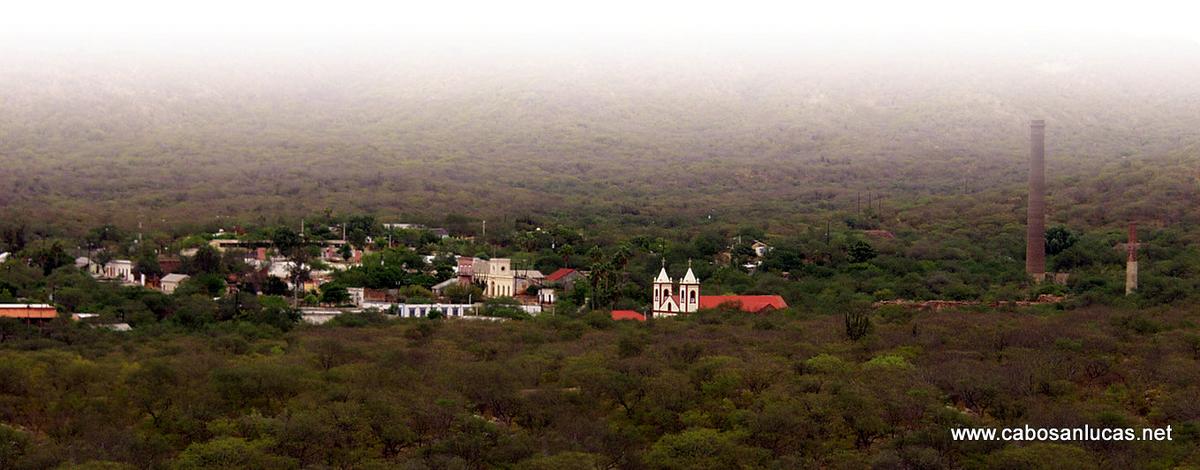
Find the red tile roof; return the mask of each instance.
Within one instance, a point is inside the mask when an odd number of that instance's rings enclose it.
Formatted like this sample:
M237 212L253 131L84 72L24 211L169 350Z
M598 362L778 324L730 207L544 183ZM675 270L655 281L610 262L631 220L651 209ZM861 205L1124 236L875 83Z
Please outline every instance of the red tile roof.
M568 268L560 268L554 272L544 278L544 282L556 282L573 273L578 272L574 269Z
M646 320L645 315L632 310L614 310L610 313L613 320L631 320L644 321Z
M725 304L732 304L744 312L756 313L769 310L787 308L787 305L783 298L777 295L705 296L701 295L699 301L699 308L704 309L713 309Z

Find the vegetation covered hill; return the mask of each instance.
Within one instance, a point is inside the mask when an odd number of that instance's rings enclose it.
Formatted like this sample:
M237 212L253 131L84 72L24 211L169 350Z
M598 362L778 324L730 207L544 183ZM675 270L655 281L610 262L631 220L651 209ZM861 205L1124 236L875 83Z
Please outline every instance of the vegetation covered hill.
M435 220L450 212L492 219L549 216L581 225L602 223L628 231L694 226L701 222L773 224L780 231L820 225L834 211L850 211L869 194L882 197L886 228L937 229L940 223L976 223L969 215L1019 223L1030 118L1047 119L1052 217L1092 228L1132 219L1195 223L1198 134L1195 109L1200 105L1200 46L1093 41L1086 48L1062 39L997 46L894 45L882 52L875 46L809 44L793 39L770 49L707 45L621 44L544 52L544 45L464 43L459 49L387 42L371 53L325 45L291 55L251 49L232 56L184 48L138 48L63 53L6 51L15 65L0 72L0 206L11 216L77 233L103 222L166 228L200 220L265 223L326 210Z
M88 468L961 468L1174 468L1198 465L1200 341L1195 309L1181 307L1143 313L1095 308L1068 312L885 312L865 339L846 341L840 317L785 314L753 316L738 312L707 312L681 320L614 323L601 314L579 318L548 316L525 322L459 321L383 321L368 316L339 318L336 326L298 328L290 332L231 321L188 335L153 328L122 334L62 323L45 334L7 329L0 346L0 467L43 468L89 464ZM948 430L959 427L1074 427L1086 425L1113 428L1173 427L1172 441L1104 442L955 442Z

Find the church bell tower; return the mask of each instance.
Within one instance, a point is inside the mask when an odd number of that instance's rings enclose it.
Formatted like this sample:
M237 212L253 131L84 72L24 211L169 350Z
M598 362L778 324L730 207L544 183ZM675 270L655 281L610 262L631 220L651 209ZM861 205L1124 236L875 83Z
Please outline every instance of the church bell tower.
M665 258L663 266L658 275L654 280L652 287L652 312L654 317L662 317L673 316L683 313L694 313L699 309L700 284L692 270L690 264L686 274L679 282L677 287L674 280L670 278L665 268Z

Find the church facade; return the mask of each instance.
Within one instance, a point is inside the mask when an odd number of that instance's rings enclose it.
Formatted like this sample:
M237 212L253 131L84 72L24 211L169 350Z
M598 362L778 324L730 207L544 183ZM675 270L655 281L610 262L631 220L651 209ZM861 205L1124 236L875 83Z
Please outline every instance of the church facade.
M730 308L749 313L761 313L788 308L786 301L779 295L730 295L702 296L700 292L700 280L695 275L690 264L685 275L677 281L670 277L664 265L653 282L652 303L652 316L656 318L673 317L680 314L694 313L701 309L711 309Z
M653 297L652 311L654 317L666 317L673 316L683 313L695 313L700 307L700 282L696 277L689 263L688 269L685 275L677 282L670 278L664 265L660 272L653 282Z

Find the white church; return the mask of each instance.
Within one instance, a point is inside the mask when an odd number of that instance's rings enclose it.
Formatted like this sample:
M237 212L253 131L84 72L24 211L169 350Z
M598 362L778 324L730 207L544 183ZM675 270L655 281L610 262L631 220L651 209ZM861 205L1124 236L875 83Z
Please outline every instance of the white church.
M653 282L653 295L652 316L656 318L671 317L681 314L694 313L701 309L714 309L724 307L731 307L749 313L758 313L789 308L786 302L780 295L713 295L705 296L700 294L700 281L694 274L690 261L685 275L677 282L670 278L667 272L664 259L664 266Z
M663 317L672 316L682 313L695 313L700 307L700 282L693 272L689 262L688 270L682 279L677 283L670 278L664 265L653 283L653 300L652 311L654 317Z

